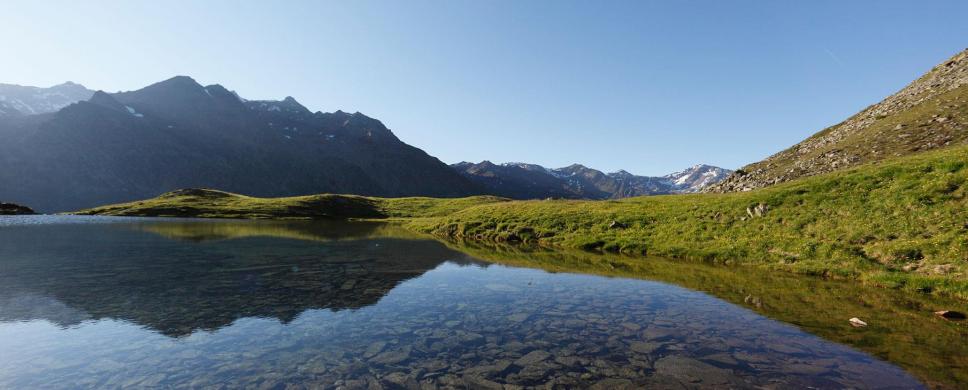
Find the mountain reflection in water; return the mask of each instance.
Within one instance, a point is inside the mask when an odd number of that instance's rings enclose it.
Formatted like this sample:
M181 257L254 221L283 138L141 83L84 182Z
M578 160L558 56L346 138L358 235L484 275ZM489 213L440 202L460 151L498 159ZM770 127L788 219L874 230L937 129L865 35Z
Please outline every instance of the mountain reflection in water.
M654 259L637 259L572 252L527 251L516 247L486 247L433 241L393 225L368 223L98 219L83 223L60 224L55 217L33 217L32 226L0 226L0 351L0 387L59 388L112 387L429 387L491 387L503 384L562 387L728 387L909 388L922 386L901 370L872 357L756 314L791 322L815 334L862 349L904 367L931 387L956 388L965 381L965 327L920 314L932 305L951 304L926 298L902 299L886 290L869 290L842 283ZM844 319L856 315L871 320L871 328L852 330ZM635 279L651 279L709 292L705 294L672 285Z
M86 320L108 318L129 321L172 337L185 336L197 330L216 330L244 317L267 317L288 323L307 309L356 309L376 303L402 281L421 275L447 261L467 265L466 257L434 241L380 238L405 232L391 225L372 223L347 224L195 221L117 225L87 226L69 225L57 226L38 238L31 230L4 232L3 240L15 240L36 250L28 257L8 256L4 262L0 282L5 287L0 293L0 321L45 319L65 327L79 324ZM273 237L330 242L325 247L296 245L275 245ZM139 234L140 230L203 244L188 246ZM50 234L68 240L70 245L50 245ZM82 230L101 229L108 234L95 236ZM231 241L222 240L246 237L250 239Z

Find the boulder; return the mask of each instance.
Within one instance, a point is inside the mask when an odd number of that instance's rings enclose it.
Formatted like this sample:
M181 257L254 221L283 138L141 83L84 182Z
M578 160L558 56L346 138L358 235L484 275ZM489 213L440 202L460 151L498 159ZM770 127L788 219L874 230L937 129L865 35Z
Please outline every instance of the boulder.
M612 221L608 226L609 229L623 229L627 228L627 225L618 221Z
M850 325L854 326L855 327L865 327L869 325L864 321L856 317L853 318L850 318L849 321Z
M945 310L935 312L935 314L943 318L948 319L962 320L966 319L966 314L961 312Z
M768 210L769 210L769 206L764 203L759 203L754 206L750 206L745 209L749 217L750 218L761 217L765 216Z

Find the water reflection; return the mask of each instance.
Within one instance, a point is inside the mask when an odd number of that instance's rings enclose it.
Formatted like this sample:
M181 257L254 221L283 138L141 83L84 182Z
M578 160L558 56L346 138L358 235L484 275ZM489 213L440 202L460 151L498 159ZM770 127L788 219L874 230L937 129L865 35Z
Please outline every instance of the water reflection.
M185 336L199 329L216 330L244 317L272 317L286 324L308 309L355 309L374 304L402 281L421 275L448 260L466 264L463 256L433 241L379 238L400 230L384 224L343 224L337 229L328 223L300 224L189 221L111 225L62 225L39 228L4 230L0 255L4 259L0 276L0 322L44 319L65 327L79 324L84 320L107 318L129 321L173 337ZM291 237L332 242L324 247L297 242L275 240L270 237ZM186 245L151 235L139 234L138 229L202 244ZM225 238L249 238L227 242Z
M0 370L0 388L130 387L407 388L532 386L620 388L624 387L695 388L724 387L913 388L921 385L905 372L863 353L821 339L709 295L663 283L488 265L480 260L563 271L652 278L703 290L775 317L785 317L799 291L769 293L771 288L791 285L696 265L593 259L580 255L460 246L474 258L391 225L288 222L137 221L133 223L20 226L0 229ZM958 387L958 374L916 366L914 372L936 387ZM959 359L941 360L923 350L914 349L902 344L902 357L925 353L917 360L958 367ZM928 330L954 342L965 334L929 324ZM804 297L806 310L827 310L818 300ZM819 290L836 302L842 289ZM844 341L863 346L864 333ZM866 333L884 339L883 330Z

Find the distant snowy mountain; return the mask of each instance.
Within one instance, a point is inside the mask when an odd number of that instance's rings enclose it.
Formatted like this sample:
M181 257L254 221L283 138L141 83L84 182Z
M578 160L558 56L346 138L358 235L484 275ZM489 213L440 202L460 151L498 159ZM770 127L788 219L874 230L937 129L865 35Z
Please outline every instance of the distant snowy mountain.
M12 109L24 115L29 115L55 112L76 102L88 100L93 96L95 91L87 89L82 85L71 82L65 83L47 88L9 84L0 84L0 116L12 115L8 110Z
M726 178L733 171L722 168L703 164L699 164L682 171L670 174L662 177L672 181L675 192L686 193L698 192L704 188L717 183Z
M495 195L518 199L564 198L579 199L610 199L649 195L699 192L700 190L721 180L730 174L730 170L702 164L691 167L682 171L659 177L639 176L623 170L606 174L601 171L576 164L561 168L551 169L539 165L517 162L500 164L484 161L480 163L461 162L450 166L469 179Z

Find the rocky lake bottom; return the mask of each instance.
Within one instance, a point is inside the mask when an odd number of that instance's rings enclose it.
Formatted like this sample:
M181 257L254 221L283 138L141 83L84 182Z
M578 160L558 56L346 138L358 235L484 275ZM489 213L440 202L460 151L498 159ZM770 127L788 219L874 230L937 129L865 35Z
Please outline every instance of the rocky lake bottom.
M0 376L0 388L266 388L425 389L448 388L508 389L525 388L872 388L897 389L963 386L957 374L907 368L853 346L831 341L711 294L661 281L560 272L498 264L383 225L298 222L277 223L53 217L39 216L0 220ZM961 324L937 323L954 334L945 344L963 343L966 332ZM944 361L950 371L963 369L958 358ZM854 332L842 318L843 332Z

